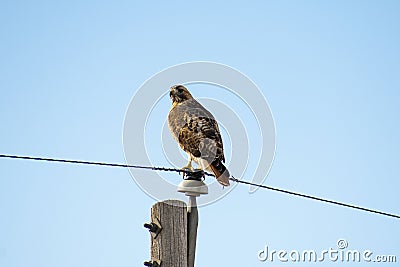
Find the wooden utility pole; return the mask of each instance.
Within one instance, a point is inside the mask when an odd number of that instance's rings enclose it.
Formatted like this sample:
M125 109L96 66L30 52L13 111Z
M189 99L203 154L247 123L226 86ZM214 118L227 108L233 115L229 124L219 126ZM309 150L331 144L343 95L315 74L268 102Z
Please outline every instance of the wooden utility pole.
M197 235L198 219L198 213L196 201L196 197L208 193L208 189L206 185L201 179L204 175L203 171L199 171L187 176L178 186L178 191L184 193L189 197L189 203L187 207L184 202L177 200L168 200L155 203L151 210L151 222L144 225L151 233L151 261L145 262L144 266L157 267L194 267Z
M167 267L187 267L187 208L184 202L177 200L168 200L166 201L158 202L154 204L151 210L151 219L153 225L157 225L160 229L158 233L149 229L152 233L151 244L151 262L146 265L154 267L158 266Z

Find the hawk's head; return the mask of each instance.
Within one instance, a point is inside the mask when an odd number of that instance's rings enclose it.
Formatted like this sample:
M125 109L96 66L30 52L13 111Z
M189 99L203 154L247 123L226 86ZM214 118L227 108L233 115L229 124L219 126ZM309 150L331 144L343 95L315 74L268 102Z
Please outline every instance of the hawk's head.
M175 85L170 88L170 97L174 105L182 102L193 98L187 88L182 85Z

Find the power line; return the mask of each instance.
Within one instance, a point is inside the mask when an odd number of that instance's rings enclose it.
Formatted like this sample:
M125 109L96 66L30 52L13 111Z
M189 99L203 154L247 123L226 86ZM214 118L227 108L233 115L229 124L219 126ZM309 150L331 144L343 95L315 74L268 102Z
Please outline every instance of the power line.
M244 184L251 185L262 188L287 194L319 201L332 204L346 207L360 210L364 211L378 214L383 215L400 219L399 215L389 213L371 209L353 205L340 202L313 196L295 192L268 186L260 184L257 184L242 180L239 180L231 176L230 180L240 183Z
M51 162L68 163L73 164L92 165L112 167L130 168L145 169L157 171L166 171L182 173L191 173L191 171L187 170L171 168L160 167L148 166L132 165L116 163L110 163L100 162L88 161L74 160L60 159L52 158L38 157L24 156L12 155L0 154L0 158L22 159L25 160L44 161ZM204 174L208 176L213 176L212 174L206 173Z
M146 169L156 171L165 171L181 173L193 173L188 170L161 167L147 166L133 165L114 163L97 162L91 161L71 160L39 157L23 156L14 155L0 154L0 158L20 159L25 160L30 160L51 162L55 162L75 164L92 165L113 167L130 168ZM238 183L250 185L262 188L269 190L304 198L310 199L318 201L332 204L345 207L382 215L395 218L400 219L400 215L394 214L372 209L362 207L354 205L318 197L304 194L287 190L250 182L238 179L233 176L229 178L230 180ZM214 176L214 174L204 173L204 175L210 176Z

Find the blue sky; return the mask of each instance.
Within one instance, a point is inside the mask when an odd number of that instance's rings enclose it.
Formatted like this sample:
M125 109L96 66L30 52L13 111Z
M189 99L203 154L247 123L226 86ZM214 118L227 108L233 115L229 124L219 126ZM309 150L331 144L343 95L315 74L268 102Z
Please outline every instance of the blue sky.
M228 4L208 2L190 4L182 1L171 1L163 3L137 3L130 1L30 1L0 1L0 119L2 123L0 153L114 162L124 162L122 129L125 112L132 96L144 81L156 73L172 65L195 60L218 62L234 67L250 77L260 88L268 101L275 119L277 147L274 164L265 184L399 214L398 152L400 148L398 119L400 98L400 34L399 1L235 1ZM43 163L0 159L0 266L125 266L140 265L149 258L149 236L142 226L149 218L154 201L140 190L125 169ZM220 201L200 209L197 266L231 265L236 266L261 266L271 264L257 260L257 252L267 245L272 249L297 250L313 249L319 251L335 246L339 238L347 239L350 249L371 250L378 254L400 255L399 220L297 198L263 190L250 195L246 186L238 186L226 197ZM320 266L340 264L325 262Z

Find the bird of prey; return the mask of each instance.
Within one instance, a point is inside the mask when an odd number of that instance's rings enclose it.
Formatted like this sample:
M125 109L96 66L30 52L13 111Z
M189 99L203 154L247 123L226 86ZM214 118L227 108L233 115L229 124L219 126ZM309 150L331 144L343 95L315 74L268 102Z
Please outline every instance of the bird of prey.
M209 171L215 174L218 182L224 186L229 186L229 172L223 163L225 160L223 149L223 144L217 121L215 119L212 114L197 101L192 96L186 87L182 85L175 85L170 88L170 97L172 101L172 107L168 116L168 124L172 135L184 151L188 153L188 164L183 169L193 170L192 161L195 161L199 167L203 170Z

